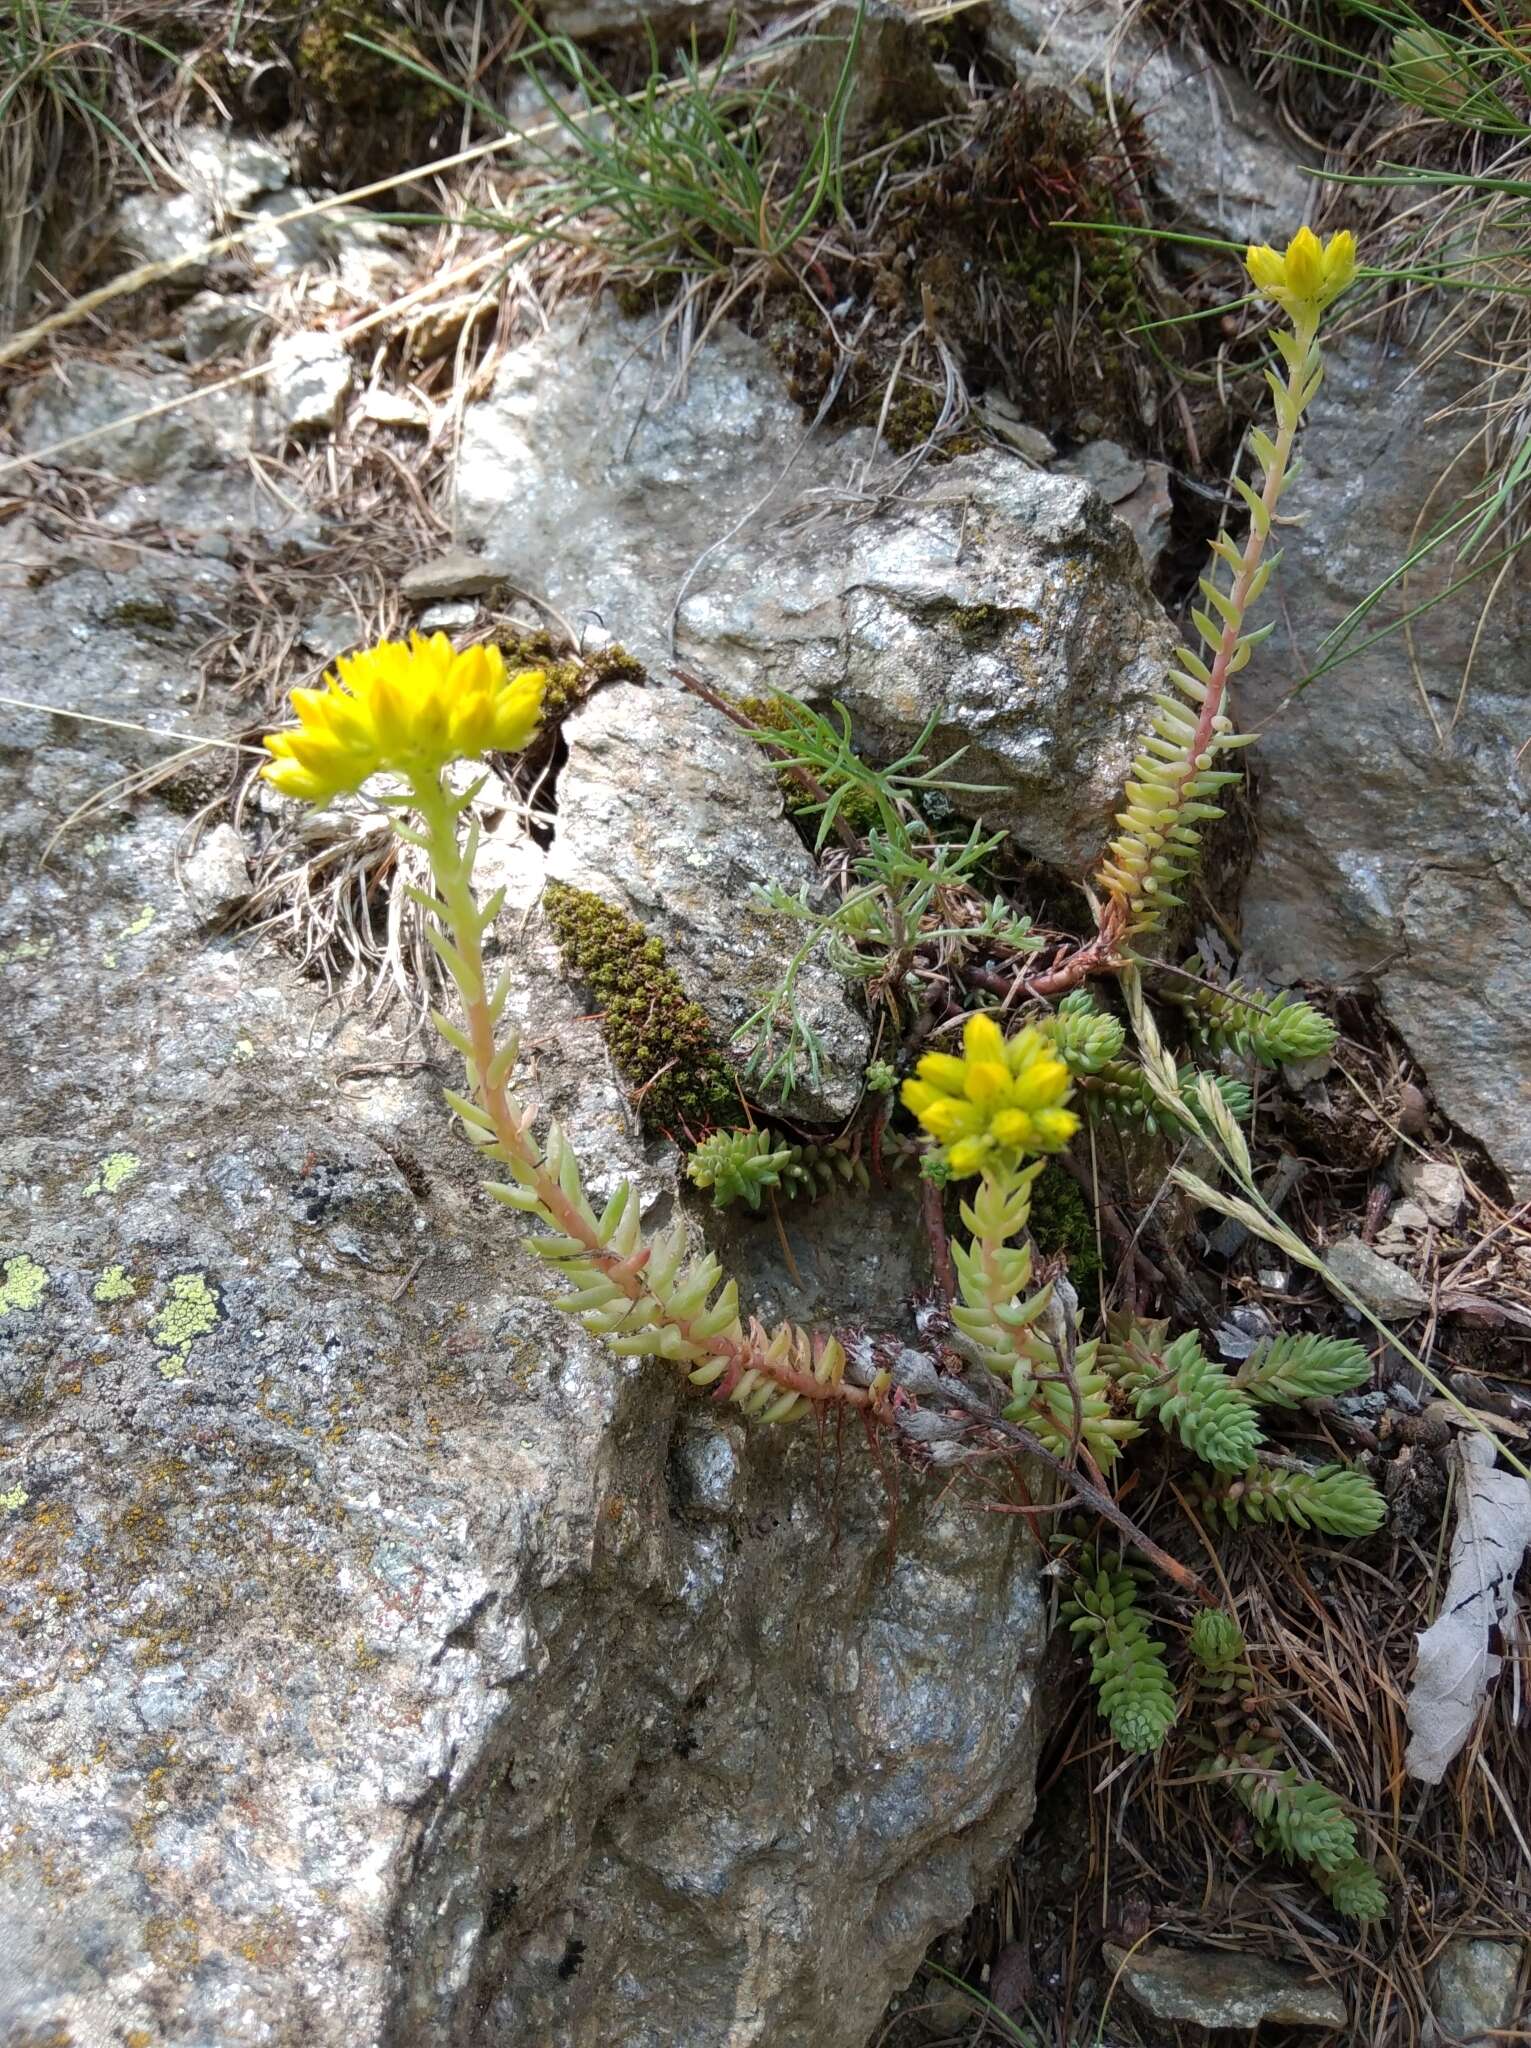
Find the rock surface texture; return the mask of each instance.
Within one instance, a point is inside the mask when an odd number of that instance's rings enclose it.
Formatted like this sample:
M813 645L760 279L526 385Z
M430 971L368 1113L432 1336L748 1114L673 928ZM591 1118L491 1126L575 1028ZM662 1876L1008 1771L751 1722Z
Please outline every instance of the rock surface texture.
M581 329L571 318L510 354L491 396L465 418L458 509L460 534L521 583L536 583L573 619L596 617L663 676L677 599L679 653L737 694L779 687L819 703L843 700L871 748L887 755L903 750L933 716L937 750L969 746L961 778L999 786L983 812L1044 858L1081 871L1096 855L1173 637L1145 582L1133 537L1083 482L1040 474L1009 453L995 450L946 465L932 479L928 497L870 521L846 523L844 505L860 441L805 442L803 424L765 350L729 329L691 366L679 398L658 403L674 372L644 357L639 326L601 316ZM813 517L779 523L806 491Z
M1331 2029L1345 2026L1347 2018L1345 1999L1332 1986L1312 1983L1301 1968L1259 1956L1209 1949L1178 1949L1162 1945L1129 1951L1108 1943L1103 1945L1103 1957L1129 1996L1154 2017L1213 2030L1251 2030L1265 2023Z
M192 864L189 901L173 874L183 819L159 795L138 796L36 856L61 818L121 773L161 758L153 742L51 711L15 714L0 758L2 1086L10 1111L0 1138L0 1598L7 1627L0 1769L0 2040L219 2044L219 2048L854 2048L1026 1822L1044 1617L1034 1561L1018 1522L906 1480L894 1543L889 1499L858 1437L749 1436L682 1390L661 1365L612 1362L551 1306L552 1280L480 1192L442 1112L452 1062L361 1017L340 1018L268 943L205 923L241 890L238 849L216 835ZM235 504L247 411L211 432L114 454L120 481L97 485L104 540L12 526L21 573L0 586L10 688L47 706L177 726L240 727L248 706L198 707L186 646L233 601L227 549L278 591L280 534L196 531L208 503ZM802 859L767 774L688 702L623 685L571 723L566 805L553 853L580 873L615 870L636 802L645 832L734 848L711 869L724 916L746 925L746 882ZM660 1215L682 1198L667 1148L647 1149L534 911L545 855L524 838L494 848L513 887L499 942L517 977L529 1088L568 1123L599 1193L625 1172ZM790 1217L789 1266L768 1225L728 1224L730 1256L767 1315L895 1324L922 1277L912 1203ZM600 604L624 631L662 624L636 525L646 483L612 488L607 550L551 482L531 566L567 594L577 561L610 576ZM741 406L689 417L696 442L759 454L758 365L725 344L723 388ZM37 446L115 413L124 389L43 390L23 428ZM729 475L689 476L677 449L653 459L678 505L700 505ZM130 380L133 401L181 387L152 362ZM636 822L621 885L637 893L649 859ZM681 959L693 935L683 902L661 932ZM509 518L526 516L513 470L498 481Z
M1522 560L1502 578L1485 631L1477 633L1489 577L1417 619L1411 647L1394 631L1301 690L1293 688L1322 658L1324 639L1421 538L1417 523L1440 477L1475 428L1472 419L1433 417L1463 390L1441 375L1411 378L1411 361L1359 340L1336 352L1305 426L1305 471L1291 495L1303 518L1286 542L1278 632L1244 679L1239 718L1259 728L1260 850L1246 890L1244 928L1252 963L1283 978L1372 982L1445 1111L1486 1146L1521 1197L1531 1190L1531 887L1531 796L1524 745L1531 715L1531 582ZM1440 556L1412 576L1406 599L1387 598L1359 639L1444 588L1455 573ZM1443 514L1467 479L1465 468L1436 505Z
M1141 22L1142 10L1130 0L992 0L985 15L991 44L1012 65L1020 82L1109 89L1119 107L1136 115L1155 160L1155 179L1183 226L1232 241L1284 241L1311 210L1311 182L1259 96L1234 72L1163 38Z

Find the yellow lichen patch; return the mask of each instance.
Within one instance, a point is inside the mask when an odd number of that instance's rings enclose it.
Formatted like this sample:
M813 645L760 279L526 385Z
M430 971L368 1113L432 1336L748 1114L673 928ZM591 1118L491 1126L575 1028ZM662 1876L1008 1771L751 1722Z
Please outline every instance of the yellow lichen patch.
M0 1274L0 1315L33 1310L39 1305L51 1283L49 1273L26 1254L22 1253L5 1259Z
M176 1275L171 1282L168 1296L155 1319L152 1333L155 1344L167 1354L159 1363L160 1374L169 1379L184 1377L193 1343L216 1327L219 1311L219 1294L202 1273L190 1272Z
M19 1484L0 1493L0 1512L10 1513L19 1511L26 1503L29 1497L26 1489Z
M98 1164L94 1177L85 1190L87 1195L114 1194L136 1175L142 1165L138 1155L125 1151L116 1151L105 1155Z
M139 937L146 932L155 920L156 913L152 904L143 904L118 934L113 948L103 955L103 965L114 968L118 963L116 944Z
M52 951L54 941L50 935L37 940L24 939L7 949L0 949L0 967L35 960L46 959Z
M93 1300L107 1304L134 1298L138 1290L137 1284L127 1273L121 1263L106 1268L92 1290Z

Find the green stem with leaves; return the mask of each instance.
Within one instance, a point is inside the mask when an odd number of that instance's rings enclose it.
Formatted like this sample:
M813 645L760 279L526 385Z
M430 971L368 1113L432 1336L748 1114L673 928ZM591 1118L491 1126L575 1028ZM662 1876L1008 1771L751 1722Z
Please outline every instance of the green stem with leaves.
M471 823L465 844L459 844L458 823L472 796L454 796L435 776L413 780L408 801L421 820L421 833L398 827L430 860L435 893L417 892L417 900L434 918L430 939L460 994L465 1029L436 1014L437 1030L465 1059L467 1089L447 1098L479 1151L509 1168L510 1182L490 1185L497 1200L538 1217L557 1235L532 1239L533 1248L575 1282L576 1292L562 1304L612 1349L628 1355L663 1355L685 1369L691 1381L765 1419L782 1420L828 1403L879 1414L885 1405L886 1378L863 1387L845 1379L845 1354L834 1338L816 1340L788 1324L771 1333L739 1321L736 1289L710 1256L686 1260L683 1225L650 1240L639 1230L637 1204L625 1182L598 1217L585 1197L575 1156L555 1124L542 1145L533 1134L531 1116L508 1088L517 1050L515 1036L499 1037L509 979L490 989L483 956L483 936L501 907L502 894L480 907L472 883L479 828Z

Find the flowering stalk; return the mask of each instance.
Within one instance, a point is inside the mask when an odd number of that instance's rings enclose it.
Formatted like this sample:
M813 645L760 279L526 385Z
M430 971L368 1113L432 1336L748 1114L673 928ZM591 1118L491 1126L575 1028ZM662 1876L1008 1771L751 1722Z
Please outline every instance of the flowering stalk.
M637 1204L624 1181L598 1216L584 1194L577 1158L556 1124L539 1145L531 1114L508 1087L517 1052L514 1035L498 1036L510 982L489 989L481 943L503 900L503 892L480 908L471 882L479 835L476 822L460 846L457 825L476 791L454 796L443 779L450 763L525 747L537 728L546 678L539 670L508 675L500 650L479 646L458 654L441 634L381 644L340 661L319 689L292 692L297 728L268 735L266 779L284 794L316 804L358 789L379 772L403 779L407 793L388 797L401 838L427 853L435 890L411 892L430 917L429 938L462 998L464 1027L436 1013L436 1028L466 1061L467 1088L447 1098L479 1151L508 1168L509 1179L490 1188L497 1200L536 1217L552 1232L530 1240L537 1253L559 1269L574 1290L559 1304L616 1353L668 1357L698 1385L766 1420L784 1420L832 1402L878 1415L888 1408L889 1373L871 1368L848 1377L846 1352L835 1338L815 1339L788 1323L773 1331L740 1323L736 1290L710 1254L691 1258L681 1221L651 1240L641 1232ZM422 830L398 822L412 808Z
M480 1154L509 1168L510 1180L488 1185L494 1198L549 1225L554 1235L533 1237L531 1246L571 1280L575 1291L558 1303L616 1353L663 1356L685 1369L690 1382L764 1420L783 1421L829 1402L873 1412L885 1407L888 1376L880 1373L865 1387L846 1379L846 1353L835 1338L814 1338L788 1324L771 1333L739 1319L736 1282L725 1280L713 1255L687 1259L683 1224L650 1239L641 1232L637 1205L625 1181L598 1216L583 1193L577 1160L557 1124L539 1145L530 1115L507 1085L518 1049L514 1036L499 1036L509 979L490 990L482 953L482 936L499 911L502 895L479 907L471 884L479 827L471 823L465 845L458 842L458 819L472 796L453 797L437 774L411 777L409 804L424 825L422 834L396 827L429 858L436 894L416 893L416 900L435 918L430 940L458 989L466 1029L435 1012L436 1029L465 1059L467 1091L447 1099Z
M1269 627L1245 632L1245 614L1264 589L1280 557L1264 555L1282 494L1296 472L1291 458L1298 426L1323 377L1318 331L1322 312L1349 284L1355 269L1353 237L1341 233L1324 246L1304 227L1281 256L1270 248L1250 248L1246 264L1254 284L1290 315L1291 330L1274 336L1287 376L1266 371L1276 412L1277 438L1256 431L1250 441L1265 474L1259 494L1237 475L1232 479L1250 514L1250 528L1241 550L1224 529L1212 545L1213 556L1232 573L1226 589L1210 574L1199 581L1207 608L1191 612L1205 654L1182 645L1170 678L1175 690L1158 696L1151 731L1129 777L1119 830L1096 879L1104 899L1097 940L1113 953L1129 935L1158 926L1165 909L1182 901L1174 889L1199 856L1200 825L1223 815L1213 797L1237 775L1214 767L1218 755L1250 743L1254 735L1237 734L1223 706L1229 678L1243 668Z
M1025 1429L1053 1455L1079 1454L1091 1470L1110 1463L1139 1426L1111 1410L1108 1378L1095 1368L1095 1344L1074 1347L1070 1320L1050 1285L1030 1292L1034 1258L1027 1232L1032 1189L1048 1154L1061 1150L1079 1129L1078 1115L1064 1106L1073 1087L1070 1072L1051 1039L1029 1027L1006 1041L990 1016L969 1017L961 1056L927 1053L903 1091L903 1100L938 1144L946 1172L958 1178L979 1175L979 1190L960 1208L969 1241L952 1247L958 1297L950 1312L954 1337L968 1359L1009 1383L1011 1399L1001 1412L1005 1420Z

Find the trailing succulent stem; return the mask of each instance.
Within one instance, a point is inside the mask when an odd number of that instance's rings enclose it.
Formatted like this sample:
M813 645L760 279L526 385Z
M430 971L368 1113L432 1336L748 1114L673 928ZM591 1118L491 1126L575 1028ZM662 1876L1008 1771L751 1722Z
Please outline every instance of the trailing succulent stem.
M1257 1823L1263 1845L1288 1859L1334 1872L1355 1860L1357 1853L1355 1828L1341 1801L1326 1787L1300 1777L1294 1769L1276 1767L1276 1744L1250 1745L1218 1758L1210 1774L1222 1779Z
M697 1146L686 1162L686 1174L695 1186L712 1194L714 1208L723 1209L742 1199L753 1211L760 1208L762 1196L769 1190L787 1198L812 1197L848 1186L866 1193L871 1181L865 1165L843 1144L800 1144L777 1140L771 1133L760 1130L717 1131Z
M1071 1336L1049 1285L1031 1292L1033 1252L1026 1234L1033 1185L1045 1162L1038 1160L1007 1185L986 1176L972 1200L961 1204L962 1221L971 1239L951 1247L959 1291L950 1315L963 1352L1007 1383L1012 1397L1002 1411L1004 1418L1027 1429L1058 1455L1080 1444L1099 1467L1110 1466L1123 1444L1139 1434L1136 1424L1112 1411L1107 1377L1095 1367L1097 1344L1088 1341L1069 1352Z
M1262 1437L1252 1402L1220 1367L1208 1360L1194 1331L1168 1341L1166 1323L1136 1323L1131 1317L1114 1319L1113 1341L1102 1348L1101 1361L1107 1372L1134 1401L1136 1414L1172 1432L1197 1458L1221 1471L1242 1471L1248 1466Z
M412 779L410 801L423 823L422 845L431 862L436 894L420 898L437 922L431 938L459 992L466 1028L437 1015L437 1030L464 1056L467 1092L448 1096L471 1143L509 1176L488 1185L494 1199L536 1218L546 1229L530 1240L533 1249L559 1271L569 1290L559 1303L615 1353L668 1358L695 1384L765 1420L785 1421L832 1402L875 1412L886 1399L886 1374L861 1387L846 1379L846 1353L834 1338L815 1339L788 1323L772 1331L740 1321L736 1287L711 1254L688 1256L684 1224L678 1222L651 1239L644 1235L630 1186L624 1181L598 1214L585 1196L576 1156L556 1123L540 1144L532 1131L532 1117L507 1086L518 1048L514 1037L498 1035L509 983L489 989L482 952L482 935L500 906L497 898L481 909L471 888L477 826L460 847L456 830L465 799L452 797L435 774Z
M1234 982L1223 988L1200 987L1173 991L1173 999L1185 1010L1195 1035L1213 1052L1231 1051L1255 1058L1268 1067L1319 1057L1330 1052L1339 1038L1335 1026L1310 1003L1283 992L1257 997Z
M1130 1572L1097 1566L1081 1574L1064 1609L1072 1635L1088 1640L1091 1658L1091 1681L1097 1691L1100 1708L1122 1748L1138 1754L1159 1749L1176 1720L1176 1703L1161 1644L1151 1634L1138 1601L1136 1584Z
M1202 1487L1202 1505L1236 1527L1244 1520L1253 1524L1282 1523L1341 1537L1358 1538L1374 1533L1386 1516L1385 1502L1370 1479L1360 1471L1337 1463L1317 1469L1252 1462L1241 1475L1222 1475Z
M1136 1125L1150 1132L1179 1138L1198 1135L1193 1119L1171 1108L1152 1087L1140 1064L1123 1056L1126 1032L1119 1019L1100 1009L1091 993L1081 988L1064 997L1055 1012L1037 1019L1036 1027L1049 1041L1080 1086L1079 1101L1087 1116L1121 1126ZM1235 1078L1218 1074L1211 1077L1231 1114L1242 1122L1252 1114L1253 1102L1248 1085ZM1179 1068L1179 1095L1192 1100L1203 1075L1191 1065Z
M1295 1409L1303 1400L1336 1396L1364 1385L1372 1374L1367 1350L1353 1339L1299 1334L1277 1336L1256 1346L1234 1375L1234 1385L1261 1405Z

